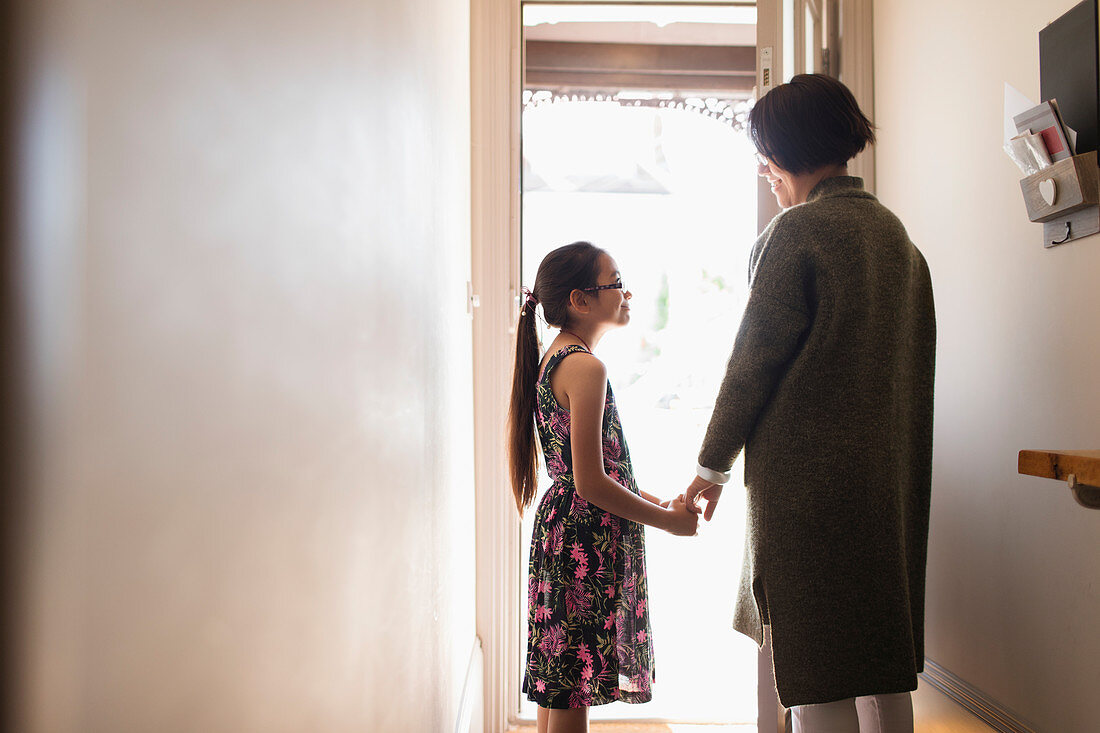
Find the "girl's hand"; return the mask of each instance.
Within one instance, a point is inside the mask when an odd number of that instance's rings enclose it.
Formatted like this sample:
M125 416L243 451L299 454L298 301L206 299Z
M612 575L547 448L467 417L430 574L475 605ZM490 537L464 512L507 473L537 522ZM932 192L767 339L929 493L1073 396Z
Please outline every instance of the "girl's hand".
M690 511L682 495L668 502L667 513L663 529L677 536L693 536L697 534L697 530L699 518L698 514Z
M678 500L683 501L684 499L684 494L680 494L676 499L670 499L663 501L657 503L663 508L668 509L674 501Z

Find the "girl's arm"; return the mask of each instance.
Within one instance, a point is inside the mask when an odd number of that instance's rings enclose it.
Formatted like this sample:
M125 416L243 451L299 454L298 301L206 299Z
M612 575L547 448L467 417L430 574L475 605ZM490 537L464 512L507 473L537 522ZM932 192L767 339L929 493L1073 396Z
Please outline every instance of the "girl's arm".
M672 504L676 499L671 499L663 500L642 490L639 489L639 494L648 501L661 507L666 508ZM684 495L680 495L682 499Z
M602 430L603 412L606 395L607 374L603 363L591 355L577 354L563 361L554 374L567 397L570 411L570 429L574 478L577 492L581 497L600 508L621 517L665 530L678 535L695 535L699 516L689 511L682 500L674 501L666 508L631 491L609 477L604 470Z

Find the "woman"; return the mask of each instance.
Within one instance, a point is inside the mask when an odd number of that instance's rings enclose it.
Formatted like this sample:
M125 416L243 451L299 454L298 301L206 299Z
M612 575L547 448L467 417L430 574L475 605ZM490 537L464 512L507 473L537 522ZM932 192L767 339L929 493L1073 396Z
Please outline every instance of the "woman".
M846 86L824 75L799 75L762 98L750 113L749 128L760 158L759 174L768 180L782 210L754 244L749 270L750 296L686 499L699 512L698 499L706 500L704 517L710 520L735 457L745 448L745 483L748 494L748 536L734 626L761 644L769 625L776 686L782 704L792 709L794 731L912 731L911 692L923 667L923 608L931 466L935 318L929 269L898 219L863 188L862 179L847 176L847 162L875 139L873 129Z

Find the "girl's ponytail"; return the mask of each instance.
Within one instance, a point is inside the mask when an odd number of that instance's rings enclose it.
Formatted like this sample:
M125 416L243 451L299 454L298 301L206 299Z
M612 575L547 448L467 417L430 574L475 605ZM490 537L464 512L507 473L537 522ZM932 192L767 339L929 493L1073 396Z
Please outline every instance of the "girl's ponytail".
M536 388L540 358L540 348L536 327L535 305L541 305L547 326L562 328L568 326L570 294L573 290L587 288L596 284L599 270L599 257L605 252L590 243L581 241L562 246L548 253L539 266L532 291L523 288L524 300L516 332L516 351L508 425L508 440L511 486L520 515L533 502L537 487L537 461L535 427Z
M537 458L534 428L534 415L536 400L536 388L540 351L535 320L536 301L532 295L525 293L526 300L522 309L516 331L516 349L509 415L509 444L510 476L513 494L520 514L532 503L536 491L537 475Z

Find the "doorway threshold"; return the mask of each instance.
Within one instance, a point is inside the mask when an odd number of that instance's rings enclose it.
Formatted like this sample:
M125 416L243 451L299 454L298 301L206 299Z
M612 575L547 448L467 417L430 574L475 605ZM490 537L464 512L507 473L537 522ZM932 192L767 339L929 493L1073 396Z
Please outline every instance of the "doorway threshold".
M624 722L590 722L589 733L757 733L757 727L753 725L744 725L688 723L637 722L622 721ZM529 733L536 730L535 722L521 723L514 727L509 729L509 733Z

